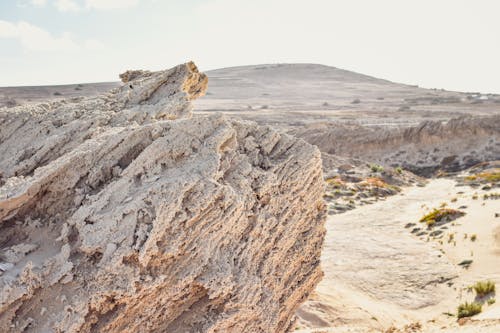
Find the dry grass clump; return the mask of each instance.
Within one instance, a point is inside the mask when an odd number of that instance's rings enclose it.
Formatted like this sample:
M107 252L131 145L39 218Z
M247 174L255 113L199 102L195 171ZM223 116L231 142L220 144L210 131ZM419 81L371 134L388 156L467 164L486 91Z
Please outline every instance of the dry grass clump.
M388 189L397 192L399 192L401 189L398 187L387 183L382 179L378 177L369 177L360 182L360 186L367 187L383 188Z
M500 169L491 169L493 170L483 172L465 177L465 180L470 182L474 181L485 182L495 183L500 182Z
M480 281L473 285L473 289L474 289L478 297L483 297L491 293L495 292L495 283L492 281Z
M328 187L335 189L345 189L347 188L347 184L339 177L338 176L330 178L329 178L325 180L326 183Z
M483 196L483 200L485 200L489 199L494 200L500 199L500 193L496 192L495 193L485 194Z
M482 306L480 303L474 302L470 303L466 302L464 303L459 305L458 309L457 310L457 317L459 318L470 317L482 312Z
M384 333L412 333L421 332L422 328L422 324L419 322L415 322L406 325L403 327L398 329L398 328L394 326L394 325L388 328Z
M389 186L385 181L380 178L376 177L371 177L364 179L361 183L364 185L368 185L376 187L380 187L385 188Z
M429 226L433 226L436 222L447 221L451 221L461 216L465 215L465 212L460 211L455 209L440 207L442 208L435 208L429 213L423 216L420 220L420 222L425 222Z

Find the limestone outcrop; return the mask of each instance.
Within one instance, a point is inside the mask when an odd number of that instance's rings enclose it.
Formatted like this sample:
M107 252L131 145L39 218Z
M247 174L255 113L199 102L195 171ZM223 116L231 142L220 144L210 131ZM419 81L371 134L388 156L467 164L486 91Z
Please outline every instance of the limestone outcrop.
M314 124L291 132L292 134L318 146L322 152L335 155L358 158L387 166L401 166L418 174L428 176L438 170L449 171L463 170L478 163L486 161L494 161L500 159L500 116L494 115L485 117L476 117L464 116L452 119L445 123L438 121L424 121L415 126L390 128L386 127L370 127L357 124L328 123Z
M0 332L285 332L292 329L294 313L322 277L319 261L324 232L323 180L320 151L304 141L253 123L230 119L219 114L191 118L191 100L205 93L208 79L191 62L169 70L157 72L129 71L122 75L123 86L97 97L67 100L0 110L0 295Z

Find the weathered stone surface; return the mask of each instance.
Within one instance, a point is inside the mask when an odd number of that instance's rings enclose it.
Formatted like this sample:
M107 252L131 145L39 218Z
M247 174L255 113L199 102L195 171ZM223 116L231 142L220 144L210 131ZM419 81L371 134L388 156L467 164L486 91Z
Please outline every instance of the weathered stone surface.
M356 158L384 165L399 165L406 169L425 176L432 175L436 170L451 171L463 170L483 161L494 161L500 159L500 116L496 114L485 117L478 117L464 116L452 119L445 123L438 121L424 121L417 125L409 127L371 127L348 123L326 123L314 124L291 131L292 134L318 146L322 152L330 154Z
M319 150L303 141L250 122L232 120L220 115L190 118L190 100L204 94L207 79L191 62L163 72L128 72L121 76L125 85L103 96L0 110L0 264L0 332L284 332L291 329L294 311L313 289L322 276L319 261L324 232L323 178Z

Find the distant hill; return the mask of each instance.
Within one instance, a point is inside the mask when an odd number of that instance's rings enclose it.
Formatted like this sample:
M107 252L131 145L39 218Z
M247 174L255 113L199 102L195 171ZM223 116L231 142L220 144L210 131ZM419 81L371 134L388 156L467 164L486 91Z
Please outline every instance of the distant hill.
M304 112L313 111L326 112L330 111L351 112L355 111L386 112L398 111L403 112L468 112L471 107L479 112L489 113L489 109L498 109L500 96L455 92L433 89L425 89L414 86L396 83L333 67L315 64L267 64L224 68L205 72L209 78L209 88L206 96L195 102L195 109L202 112L219 111L236 112L254 110L293 111ZM93 95L101 93L119 85L119 81L102 83L77 84L56 86L16 87L0 88L0 106L11 106L51 99Z
M276 109L294 109L301 110L333 108L340 109L365 108L366 103L370 103L375 110L387 108L395 110L406 109L412 105L431 105L459 103L488 98L479 94L470 94L433 89L425 89L414 86L396 83L333 67L315 64L272 64L224 68L207 72L209 79L209 89L206 97L197 101L196 106L202 110L208 110L219 107L225 109L233 109L258 108L264 105L271 106Z

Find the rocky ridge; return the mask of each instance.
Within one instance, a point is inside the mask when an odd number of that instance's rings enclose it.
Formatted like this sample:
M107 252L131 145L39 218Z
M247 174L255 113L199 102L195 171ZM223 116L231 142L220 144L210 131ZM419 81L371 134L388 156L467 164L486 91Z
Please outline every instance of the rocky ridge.
M323 178L320 151L303 141L251 122L232 120L220 114L191 118L191 100L205 93L208 79L191 62L165 71L155 72L133 71L121 75L124 85L98 97L73 99L0 110L0 204L0 332L286 332L293 328L294 313L323 276L318 263L324 234Z
M483 161L492 161L500 159L500 116L494 115L485 117L475 117L465 116L452 119L445 123L438 121L425 121L416 126L395 128L362 126L355 123L318 123L290 132L295 136L300 137L312 144L318 146L322 152L348 157L354 157L386 166L401 167L421 175L429 176L438 171L452 172L463 170Z

